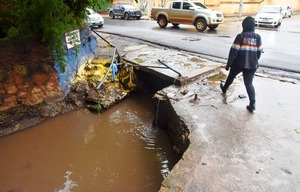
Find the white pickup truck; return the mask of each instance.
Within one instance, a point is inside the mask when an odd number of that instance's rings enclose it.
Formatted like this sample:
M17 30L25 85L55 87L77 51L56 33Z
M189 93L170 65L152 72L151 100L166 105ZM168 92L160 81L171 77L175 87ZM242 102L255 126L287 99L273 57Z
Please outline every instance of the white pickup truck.
M195 26L196 30L200 31L204 31L208 26L211 30L217 28L219 24L223 23L224 19L223 13L213 10L208 9L204 5L199 2L185 1L174 1L170 3L169 8L151 8L151 18L157 21L158 25L162 28L166 27L168 23L172 23L174 26L178 26L180 24L190 24Z

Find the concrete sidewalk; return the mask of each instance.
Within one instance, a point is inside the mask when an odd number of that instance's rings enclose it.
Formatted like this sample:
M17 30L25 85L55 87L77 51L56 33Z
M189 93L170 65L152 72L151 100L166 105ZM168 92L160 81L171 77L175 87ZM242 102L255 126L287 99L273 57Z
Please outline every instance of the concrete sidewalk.
M141 65L159 65L157 59L163 60L174 69L181 73L182 77L170 70L162 69L153 69L162 74L183 81L182 86L173 85L162 90L158 94L165 95L169 100L178 116L180 116L188 127L190 133L189 137L190 143L181 160L177 163L163 183L160 191L184 192L232 192L239 191L248 192L267 191L273 192L278 191L293 192L300 191L300 115L300 84L298 80L272 76L259 70L253 82L256 89L257 110L250 114L246 108L248 101L247 94L242 81L242 76L238 76L228 91L226 95L222 94L219 85L219 79L225 79L228 72L221 68L223 64L206 60L197 56L173 50L154 48L148 45L142 45L124 48L126 54L125 58ZM193 99L197 93L197 100Z

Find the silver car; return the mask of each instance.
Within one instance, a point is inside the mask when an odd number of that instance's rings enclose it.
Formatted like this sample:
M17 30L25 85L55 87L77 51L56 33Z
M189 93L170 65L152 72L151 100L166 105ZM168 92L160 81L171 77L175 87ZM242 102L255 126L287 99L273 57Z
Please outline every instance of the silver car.
M282 7L278 5L266 5L262 7L262 8L257 14L255 18L255 24L258 26L264 26L277 27L281 25L283 17Z
M88 17L89 18L85 21L87 22L89 26L93 27L95 26L102 27L104 25L104 21L103 17L99 14L97 13L93 10L89 8L86 9L86 13Z
M286 6L282 6L283 11L282 9L284 17L286 18L287 17L291 17L291 16L293 12L293 10L291 6L289 5L284 5Z
M131 18L136 18L138 21L141 18L142 14L141 10L129 4L117 3L115 4L114 4L112 8L108 8L108 13L110 17L110 18L114 19L116 17L121 17L122 19L129 20Z

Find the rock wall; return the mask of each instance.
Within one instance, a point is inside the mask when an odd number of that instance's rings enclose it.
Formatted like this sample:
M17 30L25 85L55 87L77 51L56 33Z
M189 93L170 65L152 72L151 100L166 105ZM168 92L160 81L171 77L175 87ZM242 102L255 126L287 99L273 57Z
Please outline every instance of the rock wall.
M45 44L39 41L39 38L31 39L33 38L23 38L11 41L5 40L0 40L0 111L2 111L22 105L29 106L37 104L47 99L51 99L59 97L62 93L58 81L56 71L53 66L53 56Z
M66 70L63 74L58 68L56 63L55 65L53 54L48 48L46 44L40 41L40 38L24 38L13 40L0 40L0 111L3 111L20 106L32 106L47 101L54 100L67 94L70 90L71 81L80 66L93 59L97 51L98 46L96 38L92 36L89 28L81 29L80 36L81 44L77 52L73 49L68 50L66 58L67 64Z

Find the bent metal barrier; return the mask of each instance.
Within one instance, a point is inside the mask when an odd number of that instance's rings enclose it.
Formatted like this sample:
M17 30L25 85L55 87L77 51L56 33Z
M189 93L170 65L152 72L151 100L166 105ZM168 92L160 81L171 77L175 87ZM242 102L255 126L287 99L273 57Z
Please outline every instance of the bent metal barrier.
M92 31L99 37L103 40L110 46L114 48L113 55L112 53L111 63L107 71L104 76L100 82L97 87L97 89L100 89L102 85L107 77L110 71L111 68L112 70L112 80L114 80L115 74L118 71L117 66L122 64L122 60L123 60L118 51L116 47L99 34L98 32L91 28L91 32ZM164 68L169 69L176 73L180 76L182 75L179 72L172 68L164 62L160 60L157 60L165 67L155 66L143 66L139 65L138 67L142 67L157 68ZM118 56L120 61L115 61L116 59L116 53ZM135 66L132 64L131 64L131 65Z
M110 66L104 76L100 82L97 87L97 89L101 89L100 88L104 82L107 77L109 73L110 69L112 69L112 75L113 73L112 78L116 77L115 76L116 71L117 73L117 65L120 65L121 63L114 62L116 58L116 53L119 57L121 61L121 58L118 51L117 50L116 46L115 46L109 42L103 37L101 35L91 28L91 32L92 31L99 37L103 40L110 46L114 48Z

